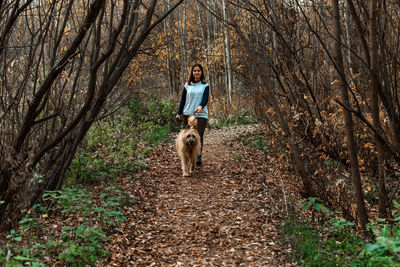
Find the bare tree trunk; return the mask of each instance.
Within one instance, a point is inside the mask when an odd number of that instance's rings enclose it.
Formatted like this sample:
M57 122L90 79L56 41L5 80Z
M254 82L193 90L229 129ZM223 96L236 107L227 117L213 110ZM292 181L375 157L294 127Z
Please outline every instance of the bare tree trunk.
M225 0L222 0L222 7L223 15L224 23L223 21L224 26L225 44L225 59L226 69L227 89L227 100L228 108L232 107L231 106L232 98L232 75L231 54L231 49L229 33L228 18L228 13L226 7Z
M305 161L302 157L302 153L289 126L288 119L284 112L280 106L280 102L274 92L274 88L269 85L269 81L265 80L268 76L264 75L267 71L265 62L261 62L262 57L256 49L252 45L251 41L246 38L239 25L233 20L233 25L240 39L243 43L252 59L252 61L255 66L255 70L257 78L257 87L262 88L259 92L255 92L258 96L256 101L260 101L260 97L270 105L273 107L283 132L285 139L289 142L290 150L293 154L295 166L296 170L300 177L303 185L303 189L302 196L316 196L316 193L313 187L311 179L306 169ZM279 76L276 75L279 86L283 86L279 79ZM273 63L269 65L274 69Z
M12 166L17 162L24 162L24 152L22 148L27 141L37 118L44 109L43 102L46 102L46 97L51 87L75 52L75 51L84 39L88 31L95 22L97 17L104 6L104 0L99 0L92 3L85 17L84 22L75 37L58 62L51 69L39 87L24 117L23 122L12 145L12 151L9 156L9 161L7 165L1 166L0 175L1 186L0 191L1 200L4 202L0 204L0 222L4 222L3 226L8 226L12 221L19 217L21 213L25 212L28 207L32 203L31 196L27 197L23 192L27 190L30 186L34 187L36 186L34 182L29 181L30 178L20 172L21 170ZM38 157L42 157L44 153L44 147L38 153L33 160ZM64 132L68 133L74 124L75 119ZM28 166L24 171L29 172Z
M217 88L216 84L217 84L216 72L215 65L215 60L212 59L212 54L211 56L212 51L211 44L212 44L214 32L213 31L213 17L211 13L212 12L207 11L206 17L207 19L207 51L208 71L209 83L211 88ZM207 6L210 10L212 9L211 2L213 0L207 0Z
M180 75L177 65L178 63L174 56L171 55L170 61L171 67L170 72L172 84L174 92L174 94L178 96L181 89L182 84L181 81L182 75ZM168 19L170 30L170 32L175 32L175 22L178 18L180 16L175 15L177 12L169 15ZM173 38L171 39L170 40L170 50L173 54L175 51L175 47L174 38ZM168 0L168 10L171 7L170 0ZM179 32L179 27L178 30Z
M210 50L210 43L209 32L207 24L205 24L201 16L201 14L199 4L200 3L196 2L196 12L197 14L203 39L206 40L206 47L205 58L206 62L205 67L206 71L205 76L206 79L211 85L210 80L210 75L209 70L210 72L209 63ZM203 26L204 24L205 26L205 27Z
M218 33L218 27L217 18L216 16L212 16L213 23L212 24L212 40L214 41L216 38L216 33ZM219 12L217 10L217 0L211 0L213 5L212 8L212 9L215 14L219 14Z
M400 118L398 112L397 112L393 102L394 97L392 93L389 89L389 86L386 82L383 87L379 83L380 90L378 90L378 94L383 106L387 112L392 128L394 142L396 145L396 149L399 150L400 148ZM364 29L361 23L361 20L357 13L354 5L353 0L346 0L356 26L356 29L359 35L366 60L366 64L371 64L370 51L368 47L367 41L364 35ZM382 66L385 70L386 65Z
M168 35L168 29L167 31L168 26L167 24L167 20L164 20L163 23L164 33L165 37L165 41L166 57L165 55L166 61L167 73L169 89L169 94L172 95L174 94L174 88L172 72L171 58L170 51L171 51L170 46L170 40L171 40ZM166 9L167 11L170 7L170 0L168 0L166 4ZM173 26L170 23L169 27Z
M327 86L324 87L322 97L323 101L323 105L327 106L326 105L326 101L331 94L331 90L330 86L332 78L331 67L327 64L332 62L329 56L327 51L325 51L324 54L325 59L324 62L326 62L325 66L324 66L327 71L327 77L328 75L327 82ZM327 4L324 0L320 1L320 9L321 17L323 24L328 25L327 20ZM322 32L322 43L327 44L328 36L327 30L324 26L324 30Z
M126 69L152 30L166 18L184 0L177 0L173 6L164 13L154 18L157 0L149 1L145 12L138 12L140 1L134 2L125 0L118 5L118 19L114 17L115 2L105 4L105 0L95 0L81 18L78 14L70 20L71 24L81 25L65 36L66 32L62 27L49 28L44 25L60 25L60 17L50 14L37 22L35 16L30 25L18 23L17 34L27 27L36 28L22 36L34 44L38 35L41 39L39 45L23 46L19 44L25 39L10 39L13 43L4 47L5 51L0 55L6 64L18 57L18 52L27 50L31 53L30 58L34 58L37 51L38 58L22 66L30 73L38 73L30 76L18 84L20 80L1 77L1 82L7 83L6 88L17 87L23 93L13 108L4 109L9 119L0 121L4 127L0 132L0 151L5 155L0 158L0 225L7 228L21 216L46 189L57 189L61 187L68 167L79 144L112 95L118 89L117 85ZM71 0L65 10L75 4L78 9L84 5L78 1ZM11 103L7 94L2 94L2 103ZM59 2L55 0L50 2L56 13ZM43 48L45 43L51 43L53 52ZM62 48L57 38L57 34L62 35ZM54 36L46 34L54 29L58 29ZM69 19L65 14L65 21ZM69 87L65 88L68 81Z
M379 104L379 96L378 92L379 88L379 78L378 78L380 69L379 64L378 52L377 35L377 17L378 13L376 0L370 0L369 2L370 16L369 20L370 40L370 75L371 97L371 103L373 124L376 129L381 132L381 124L379 115L380 111ZM377 153L377 168L379 191L379 214L381 218L387 217L387 212L386 208L387 204L387 195L385 183L384 170L384 154L383 145L381 139L375 134L376 149Z
M312 45L313 53L315 56L315 64L312 70L311 76L312 84L312 90L315 95L319 94L318 93L318 69L320 65L318 61L319 61L319 58L315 55L318 55L319 46L319 42L317 37L314 34L312 41ZM318 24L317 19L315 22L315 27L317 31L318 29ZM299 31L299 27L297 25L297 31ZM299 39L300 38L296 39L299 40Z
M354 138L352 113L346 109L344 109L345 132L348 150L350 158L352 181L354 193L354 197L357 207L357 214L362 229L366 231L366 226L368 222L368 216L365 208L364 197L363 195L357 155L357 150ZM335 49L335 54L337 69L340 79L340 84L342 101L345 106L350 106L346 80L345 79L342 51L341 47L342 41L342 36L339 7L339 0L333 0L334 34L336 42Z
M293 153L294 163L295 161L295 167L297 172L301 178L303 185L303 196L317 196L313 188L309 174L307 172L304 161L301 155L301 151L298 146L291 131L287 122L287 119L283 112L279 106L279 103L274 94L272 89L268 94L268 99L269 103L273 106L276 113L279 119L280 124L285 135L289 143L291 152ZM262 82L259 86L265 86Z
M179 18L179 25L181 38L180 39L181 64L182 72L182 80L181 84L183 84L185 81L187 77L185 76L188 71L187 69L186 58L186 2L184 2L184 5L182 9L182 14Z
M346 51L347 51L346 56L348 67L350 75L350 80L352 84L354 84L353 80L354 76L353 69L353 63L352 58L351 51L353 44L352 37L353 39L352 32L353 28L352 26L353 24L351 15L348 2L344 0L344 17L345 21L346 39L346 44L348 48Z

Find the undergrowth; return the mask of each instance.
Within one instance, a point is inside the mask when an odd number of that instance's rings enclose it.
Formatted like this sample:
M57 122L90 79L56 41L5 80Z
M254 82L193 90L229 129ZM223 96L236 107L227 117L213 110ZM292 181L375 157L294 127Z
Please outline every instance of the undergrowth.
M180 126L175 122L176 104L171 100L162 100L152 97L148 99L144 100L131 99L121 113L105 120L100 121L94 124L85 138L75 156L71 164L67 177L67 184L92 184L96 182L111 178L117 173L134 173L146 166L146 158L151 151L160 143L167 141L170 137L170 133L176 131Z
M313 214L312 218L306 217L304 214L287 218L281 227L281 230L284 242L292 248L292 260L301 266L364 266L368 267L383 266L400 266L400 204L394 201L393 220L389 221L383 219L379 219L375 222L368 223L368 231L372 232L372 237L366 237L358 232L355 228L354 223L344 219L341 213L331 211L317 198L310 197L301 202L303 212L311 208ZM240 136L237 139L245 144L265 153L278 153L276 156L283 159L286 153L286 149L273 149L262 133L258 133L248 136ZM240 159L244 155L236 154L235 158Z
M239 136L238 135L237 140L243 142L248 145L264 153L270 153L271 151L271 146L268 141L267 142L262 134L263 133L253 133L255 134L244 136Z
M400 266L400 260L399 256L400 248L400 242L392 242L399 240L400 235L390 230L391 238L387 229L399 228L396 226L392 226L382 224L370 223L368 228L374 230L376 239L364 237L355 231L353 223L346 220L342 217L340 213L332 212L319 202L317 198L310 198L304 201L303 209L312 208L321 217L328 221L322 224L305 217L295 218L288 218L281 228L284 238L288 242L292 248L292 254L293 260L303 266Z
M122 209L125 205L134 203L128 194L115 186L111 186L96 194L91 194L83 188L73 188L65 187L58 191L48 191L43 195L44 202L33 206L29 213L18 223L19 227L10 231L5 240L0 241L0 262L7 266L44 266L56 263L61 266L92 266L99 260L107 256L108 252L104 249L104 244L109 240L108 236L119 224L125 220Z
M93 125L75 155L67 174L65 185L62 190L45 193L41 202L33 206L26 217L19 221L18 226L9 232L5 239L0 241L0 265L9 266L43 266L47 265L72 266L93 266L98 263L108 255L105 245L116 227L124 221L123 207L134 202L129 193L120 188L110 186L93 193L84 187L107 180L107 184L112 184L117 174L131 175L146 166L146 159L149 153L156 148L158 144L169 140L171 132L178 130L180 126L175 122L176 104L171 100L161 100L150 96L147 100L132 99L120 113L109 118L98 122Z
M216 116L214 116L210 119L208 127L211 128L220 128L234 125L238 125L253 124L258 122L257 118L248 110L246 109L241 109L235 113L226 115L227 114L220 114Z

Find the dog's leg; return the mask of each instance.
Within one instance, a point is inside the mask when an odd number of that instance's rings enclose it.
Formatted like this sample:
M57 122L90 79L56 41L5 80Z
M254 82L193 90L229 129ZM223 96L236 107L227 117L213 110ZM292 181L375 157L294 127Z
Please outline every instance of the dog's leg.
M190 176L189 171L189 158L185 157L183 157L182 162L182 164L183 176L186 177Z
M190 164L189 162L190 166L190 174L193 174L195 169L195 157L191 157L190 160Z
M190 173L193 174L195 169L195 161L192 161L191 166L191 168Z

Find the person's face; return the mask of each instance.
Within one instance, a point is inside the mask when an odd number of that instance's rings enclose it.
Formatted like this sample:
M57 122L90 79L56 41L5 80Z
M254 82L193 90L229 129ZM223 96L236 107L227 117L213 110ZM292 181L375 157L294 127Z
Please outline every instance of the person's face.
M193 68L193 76L195 80L196 81L200 81L200 80L202 73L200 68L196 66L196 67Z

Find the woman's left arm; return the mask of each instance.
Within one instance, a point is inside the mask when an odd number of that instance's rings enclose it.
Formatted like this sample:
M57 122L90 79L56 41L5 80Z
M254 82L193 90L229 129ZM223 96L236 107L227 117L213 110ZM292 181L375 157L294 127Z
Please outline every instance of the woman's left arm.
M207 105L209 96L209 86L206 86L206 87L203 93L202 99L199 106L195 109L194 113L198 113L199 112Z
M209 86L207 86L204 91L201 102L200 101L200 106L198 106L202 108L200 110L206 106L208 102L209 98Z

